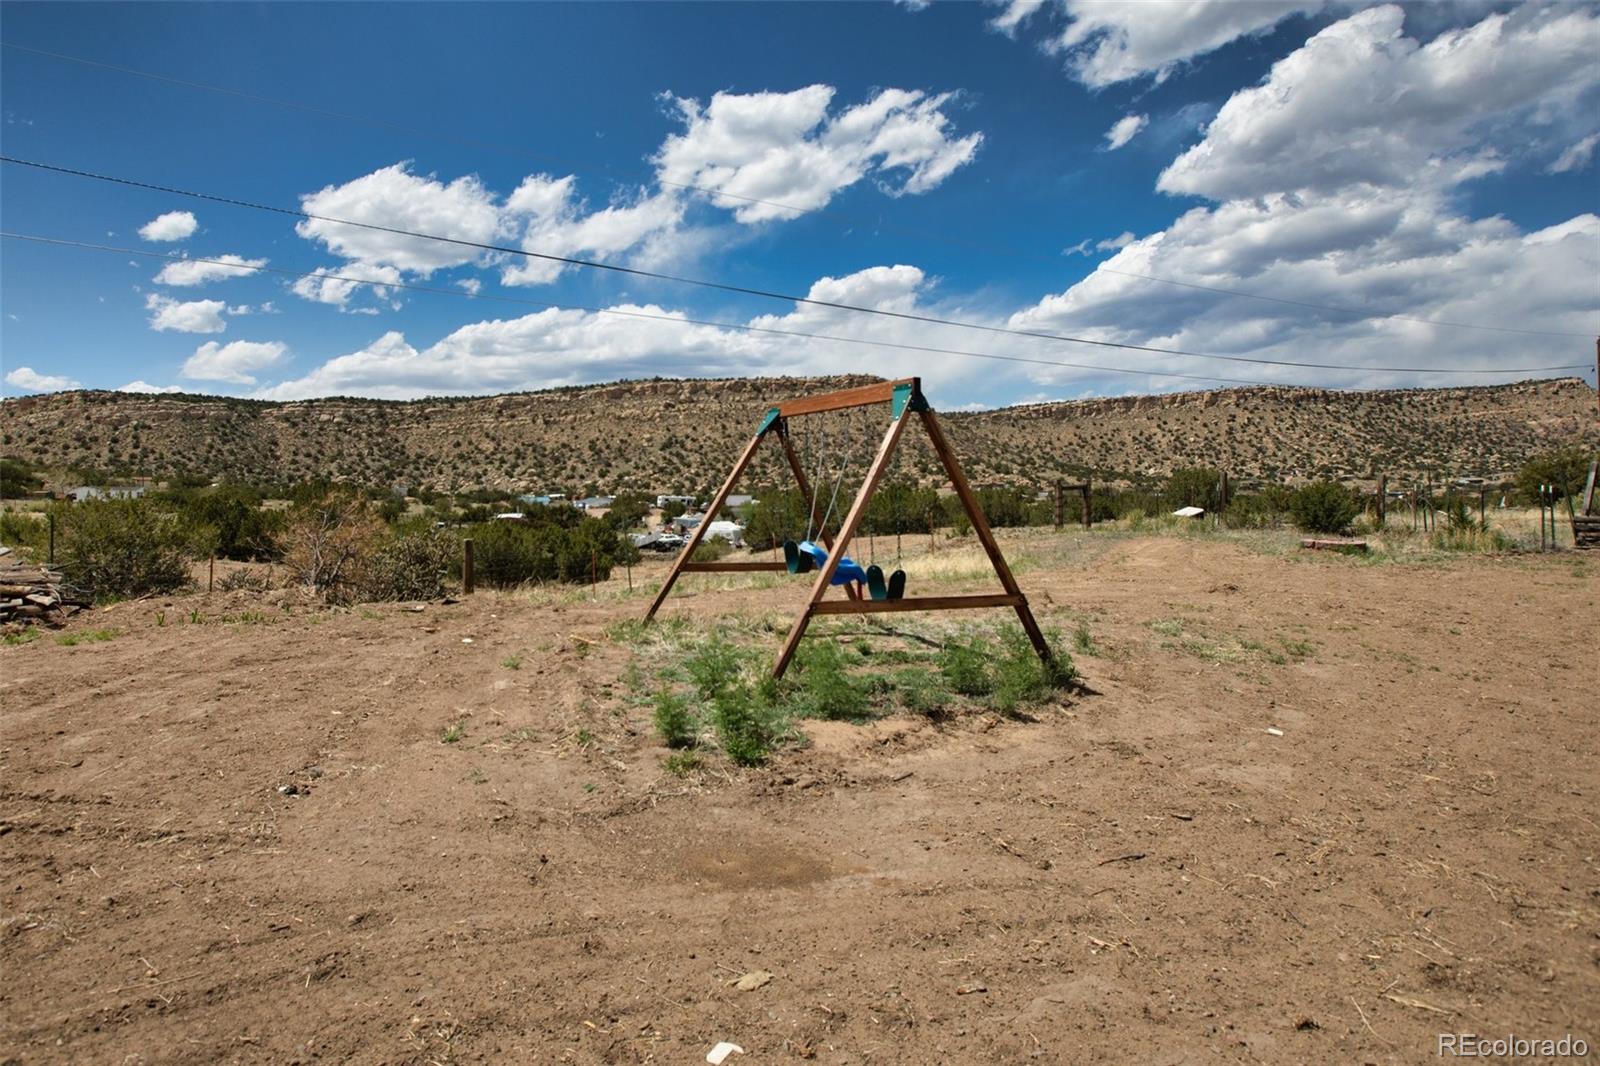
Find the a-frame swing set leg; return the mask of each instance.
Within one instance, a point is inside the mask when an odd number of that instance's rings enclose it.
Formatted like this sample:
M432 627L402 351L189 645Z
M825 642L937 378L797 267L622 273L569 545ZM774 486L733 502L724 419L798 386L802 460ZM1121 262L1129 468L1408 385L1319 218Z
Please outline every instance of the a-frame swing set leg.
M695 563L690 560L715 515L719 513L738 478L744 473L766 433L776 432L814 524L817 502L788 436L787 418L892 401L891 422L834 542L824 541L829 556L814 580L805 606L788 633L773 669L773 676L782 677L813 617L819 614L855 614L1004 607L1012 607L1039 656L1048 663L1053 655L1006 561L940 424L920 392L920 379L912 378L791 401L771 408L675 562L645 617L652 619L681 573L699 571L785 571L781 562L729 562ZM898 446L909 415L916 413L1004 590L1001 594L934 596L879 600L858 597L854 589L846 585L848 600L824 599L842 559Z

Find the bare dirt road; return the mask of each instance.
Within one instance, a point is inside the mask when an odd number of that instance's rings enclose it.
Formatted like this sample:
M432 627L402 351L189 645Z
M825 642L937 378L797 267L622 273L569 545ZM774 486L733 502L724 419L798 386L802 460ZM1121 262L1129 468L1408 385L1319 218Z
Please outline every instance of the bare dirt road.
M1567 555L1409 566L1275 555L1205 538L1092 538L1023 572L1022 581L1048 624L1091 634L1082 690L1029 716L806 724L810 745L784 749L767 768L740 771L713 755L687 779L663 772L664 749L624 680L639 651L608 636L645 598L480 594L461 604L292 614L256 600L194 594L87 613L66 632L112 639L0 647L0 967L0 1058L7 1062L699 1062L719 1039L747 1050L730 1062L1417 1062L1434 1057L1437 1033L1600 1038L1600 708L1595 671L1600 624L1600 568ZM667 610L703 622L726 612L784 611L803 591L762 587L675 596Z

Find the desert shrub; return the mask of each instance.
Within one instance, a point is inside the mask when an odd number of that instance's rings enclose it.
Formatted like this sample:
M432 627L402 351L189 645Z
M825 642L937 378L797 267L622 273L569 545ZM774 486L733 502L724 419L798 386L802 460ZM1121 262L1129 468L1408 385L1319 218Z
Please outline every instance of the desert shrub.
M1594 456L1582 447L1573 446L1544 453L1533 457L1523 464L1516 476L1517 495L1525 504L1534 505L1538 503L1538 489L1541 484L1555 486L1559 495L1576 497L1581 494L1587 479L1588 468Z
M747 653L718 635L714 635L698 647L685 662L684 667L701 698L709 701L733 685L742 669Z
M289 518L284 536L284 561L298 581L328 603L349 603L359 598L366 587L368 567L384 538L384 526L371 512L365 500L349 492L335 492L317 501L296 506Z
M435 599L443 596L445 579L450 574L459 552L455 537L431 531L400 534L375 552L366 566L363 578L365 595L374 600L410 600Z
M1316 481L1303 486L1292 495L1290 502L1290 510L1296 524L1303 532L1335 534L1348 528L1361 509L1359 497L1340 483L1329 481Z
M170 591L189 583L190 539L174 516L145 499L100 499L62 505L56 509L58 532L57 555L68 580L101 599L129 597Z
M244 567L225 573L217 582L217 587L223 591L236 591L265 592L275 587L272 570L268 567L255 568Z
M32 549L42 549L47 546L49 535L47 515L37 512L0 510L0 544L12 547L26 547Z
M713 562L725 558L732 550L731 546L725 539L718 537L707 537L698 544L691 558L697 562Z
M687 698L668 689L664 689L656 695L653 719L657 730L669 748L685 748L693 746L696 740L698 723Z
M946 642L938 657L939 669L950 689L960 695L975 697L988 695L993 690L994 682L989 670L989 662L993 650L988 641L978 634L964 638L953 638Z
M12 458L0 458L0 497L19 497L43 488L44 480L29 464Z
M1220 511L1222 504L1219 491L1220 485L1220 474L1216 469L1200 467L1175 469L1168 478L1163 495L1163 502L1168 511L1188 506L1198 506L1209 512Z
M1277 485L1266 485L1256 492L1235 495L1229 502L1224 518L1228 526L1234 528L1273 528L1281 525L1285 517L1289 513L1292 494L1288 489Z
M995 678L992 702L995 708L1005 713L1012 713L1022 704L1039 702L1047 698L1053 690L1068 686L1078 675L1070 657L1053 637L1047 639L1052 653L1049 663L1042 660L1025 632L1018 626L1008 626L999 631L1000 654L993 660Z
M877 535L927 533L930 528L939 523L943 516L939 495L934 488L917 486L906 482L894 482L880 487L871 500L860 531Z
M784 718L776 696L776 685L769 680L756 688L742 682L721 690L712 701L712 723L720 745L731 760L740 765L760 765L784 735Z
M254 560L277 557L279 547L277 540L286 525L284 512L263 510L260 492L242 485L223 485L214 489L178 490L166 494L172 501L185 525L196 531L203 531L199 539L209 551L221 558L236 560Z
M557 581L582 582L608 579L614 565L632 561L638 556L629 541L599 519L583 518L572 525L554 517L561 509L539 508L541 520L525 522L489 521L472 526L467 534L474 539L475 569L478 580L497 587L511 587L530 582ZM576 515L570 507L563 510Z
M908 710L934 718L941 716L950 703L950 693L941 682L941 676L920 668L912 668L897 672L891 679L901 704Z
M869 699L866 687L851 676L845 667L845 655L836 643L829 641L819 641L806 646L796 664L799 690L792 698L798 712L804 716L833 720L859 720L867 716Z

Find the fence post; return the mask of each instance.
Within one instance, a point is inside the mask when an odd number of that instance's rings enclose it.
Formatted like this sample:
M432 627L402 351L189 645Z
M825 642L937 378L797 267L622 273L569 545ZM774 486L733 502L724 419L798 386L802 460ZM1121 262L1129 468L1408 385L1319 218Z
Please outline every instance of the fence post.
M1378 479L1376 503L1376 514L1378 527L1383 528L1386 521L1386 506L1387 484L1386 475L1380 474Z
M474 545L473 538L468 537L463 540L463 564L462 568L463 594L472 594L475 586L474 561Z
M1090 530L1092 518L1091 505L1092 481L1086 475L1084 483L1082 502L1082 519L1085 530Z
M1063 523L1063 483L1059 478L1055 483L1055 494L1054 525L1057 530L1061 530Z
M47 562L53 565L55 561L56 517L53 510L48 513L48 525L49 529Z
M209 557L208 574L208 593L214 591L215 556L214 553Z

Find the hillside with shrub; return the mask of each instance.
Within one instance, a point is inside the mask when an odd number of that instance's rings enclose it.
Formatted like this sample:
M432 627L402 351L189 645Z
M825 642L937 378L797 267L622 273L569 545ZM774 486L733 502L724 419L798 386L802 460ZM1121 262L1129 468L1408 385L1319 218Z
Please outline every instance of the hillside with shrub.
M80 391L9 399L0 404L0 443L7 458L56 475L105 479L134 475L289 484L317 481L452 492L466 489L705 493L718 482L767 407L777 400L866 383L864 376L803 379L653 380L474 398L441 398L404 402L341 398L281 403L215 397ZM1141 481L1189 467L1226 468L1235 479L1279 480L1398 478L1426 475L1509 478L1530 455L1565 445L1600 446L1594 393L1576 378L1485 387L1361 392L1261 387L1025 405L989 411L941 415L971 477L979 483L1041 484L1062 476ZM865 466L879 424L863 415L827 446ZM917 434L909 434L897 475L923 484L938 481L936 462Z

